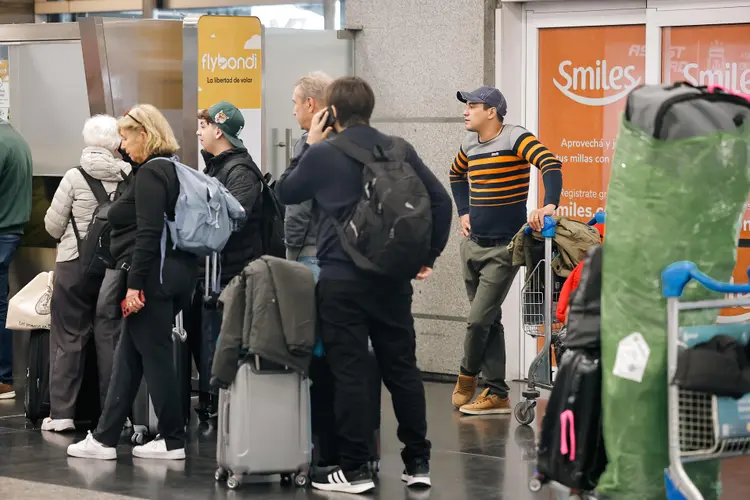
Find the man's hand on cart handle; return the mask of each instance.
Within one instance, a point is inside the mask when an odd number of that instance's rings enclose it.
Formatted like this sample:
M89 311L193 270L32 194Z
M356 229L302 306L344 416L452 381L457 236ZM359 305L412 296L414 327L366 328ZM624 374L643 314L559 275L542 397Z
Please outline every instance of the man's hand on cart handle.
M470 216L471 215L467 214L460 217L461 233L462 236L467 237L469 236L471 229Z
M535 210L530 213L528 217L528 223L531 228L535 231L541 231L544 225L544 217L554 215L555 205L550 204Z

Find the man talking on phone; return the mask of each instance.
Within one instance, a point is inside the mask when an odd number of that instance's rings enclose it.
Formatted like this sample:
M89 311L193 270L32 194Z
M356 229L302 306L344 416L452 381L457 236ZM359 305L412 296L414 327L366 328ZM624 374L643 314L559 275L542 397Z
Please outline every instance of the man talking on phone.
M375 488L368 462L369 458L368 441L372 427L370 420L371 399L368 394L368 337L372 343L385 385L391 393L398 424L398 436L405 446L401 454L405 466L401 478L409 486L427 486L431 485L429 464L431 444L427 439L426 410L424 388L416 360L416 341L411 307L413 291L410 279L390 278L364 271L356 266L339 239L336 226L342 224L358 204L362 196L362 164L341 151L332 141L340 141L362 150L374 151L378 146L387 152L394 149L394 140L369 125L375 102L374 94L369 84L359 77L342 77L329 84L326 100L336 120L333 126L328 125L329 111L324 109L315 115L304 149L304 155L280 177L276 190L283 204L291 204L313 199L320 210L317 252L321 270L317 293L319 317L325 351L335 382L335 410L339 441L339 464L313 470L312 487L322 490L362 494ZM448 241L452 212L450 197L438 179L424 164L412 146L407 143L405 160L421 180L429 196L432 221L429 257L415 279L425 279L430 276L434 263ZM335 139L325 140L334 129L339 134Z

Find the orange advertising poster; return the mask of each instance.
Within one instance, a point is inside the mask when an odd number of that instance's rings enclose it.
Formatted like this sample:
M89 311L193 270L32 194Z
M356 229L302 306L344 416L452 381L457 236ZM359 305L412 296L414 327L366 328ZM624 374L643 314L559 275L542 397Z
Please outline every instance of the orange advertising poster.
M662 29L662 80L666 83L673 83L679 81L687 81L695 85L717 85L735 93L750 94L750 24L737 25L687 26L666 28ZM747 269L750 264L750 201L747 206L741 223L737 254L737 263L731 279L736 283L748 283ZM723 322L741 322L750 320L750 308L736 308L723 310L719 319Z
M557 214L588 223L596 212L604 210L616 137L627 94L635 87L645 81L645 25L623 26L573 27L539 29L539 61L538 76L539 100L538 138L563 162L563 191ZM543 200L543 184L540 177L539 188L539 201Z

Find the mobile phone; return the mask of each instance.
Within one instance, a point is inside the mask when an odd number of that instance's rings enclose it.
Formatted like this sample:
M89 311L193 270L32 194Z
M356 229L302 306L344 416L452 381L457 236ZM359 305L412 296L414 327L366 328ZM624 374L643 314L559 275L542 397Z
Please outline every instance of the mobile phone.
M327 109L328 113L325 124L324 124L323 128L324 132L328 127L334 127L335 121L336 123L336 118L332 107L328 105Z
M128 301L127 296L121 303L121 309L123 317L126 317L130 315L134 311L128 306L127 301ZM140 291L139 296L139 298L144 305L145 307L145 296L143 292L144 291Z

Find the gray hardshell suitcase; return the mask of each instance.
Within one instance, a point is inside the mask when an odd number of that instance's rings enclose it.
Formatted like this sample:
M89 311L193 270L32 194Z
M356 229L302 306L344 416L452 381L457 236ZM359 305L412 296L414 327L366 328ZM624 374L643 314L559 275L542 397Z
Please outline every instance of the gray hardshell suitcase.
M636 88L628 95L625 111L625 119L646 133L659 140L673 140L710 135L718 131L734 131L750 119L750 105L747 99L724 91L720 88L695 86L687 82L678 82L673 84L645 85Z
M293 371L266 361L255 355L240 365L234 380L228 389L220 389L217 440L217 468L215 476L216 481L226 480L229 489L238 489L245 476L265 476L280 474L284 483L293 482L300 487L308 486L312 451L310 408L310 380Z
M182 311L176 315L172 333L172 339L174 347L173 354L173 360L178 379L185 423L187 427L190 417L190 396L191 390L188 366L190 362L188 348L186 343L187 335L184 329ZM143 377L140 387L133 405L132 414L133 433L131 437L131 443L141 445L155 437L158 433L158 421L146 382Z

